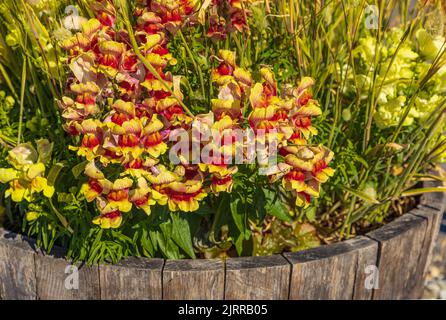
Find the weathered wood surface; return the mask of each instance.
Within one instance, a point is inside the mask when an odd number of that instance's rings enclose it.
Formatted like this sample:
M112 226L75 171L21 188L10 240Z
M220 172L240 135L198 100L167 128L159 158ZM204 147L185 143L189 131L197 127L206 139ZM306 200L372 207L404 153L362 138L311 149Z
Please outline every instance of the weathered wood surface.
M125 261L119 263L115 265L102 265L99 267L101 290L101 299L106 300L158 300L162 299L162 271L164 263L164 259L154 259L130 258Z
M288 299L289 290L290 266L286 259L279 255L265 257L246 257L230 259L226 260L226 272L225 295L225 299L232 300L236 300L240 299L245 300L267 299L278 300Z
M0 297L5 300L17 299L24 300L33 300L37 299L37 295L34 258L35 254L32 243L27 242L25 238L16 234L11 233L0 228Z
M425 219L427 223L427 228L423 245L423 248L426 248L422 256L423 260L421 261L420 266L424 265L423 275L426 276L428 272L429 267L432 261L433 252L435 248L442 219L443 216L438 210L423 206L421 206L412 210L411 214L421 217ZM419 288L421 293L422 288Z
M0 228L0 299L246 299L250 300L261 299L410 299L420 297L423 285L423 279L430 261L446 197L437 193L434 198L424 197L424 202L409 213L382 227L363 236L342 242L294 253L264 257L231 258L226 260L172 260L132 258L115 265L81 266L78 270L76 287L68 261L64 259L64 251L56 250L49 256L35 249L33 241ZM377 289L370 288L370 278L375 265L378 271ZM428 206L425 199L432 199Z
M442 197L442 193L430 193L422 196L421 199L420 204L434 209L441 212L445 212L446 210L446 202L444 202Z
M223 260L206 259L204 260L167 260L164 267L163 274L163 299L170 300L180 300L184 299L193 300L200 300L204 299L215 300L221 300L224 296L224 281L225 273Z
M358 237L347 241L319 247L299 252L283 254L292 264L290 299L297 300L315 299L319 300L336 299L370 299L372 294L371 290L365 287L366 267L370 265L375 265L378 246L376 242L365 237Z
M424 247L427 228L427 221L420 217L415 216L411 214L406 214L399 218L368 234L369 237L379 242L379 253L377 266L379 273L379 288L374 290L373 295L373 299L381 300L386 299L413 299L420 298L422 292L419 292L420 285L423 281L425 264L422 265L423 255L427 255L429 248Z
M48 300L52 299L61 300L91 300L100 298L100 290L98 266L74 265L64 258L64 251L57 249L50 255L36 254L35 259L36 272L37 294L38 298L42 300Z

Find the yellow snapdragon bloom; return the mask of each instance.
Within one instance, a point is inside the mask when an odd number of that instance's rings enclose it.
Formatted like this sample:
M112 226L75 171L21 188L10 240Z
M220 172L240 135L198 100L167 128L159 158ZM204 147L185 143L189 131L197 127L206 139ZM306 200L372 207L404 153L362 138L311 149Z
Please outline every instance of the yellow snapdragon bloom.
M15 202L20 202L24 200L31 202L34 194L39 193L43 193L44 196L49 198L53 196L55 190L54 187L49 185L47 180L44 176L45 170L45 164L39 161L42 160L42 149L39 155L32 145L28 143L24 143L19 145L10 151L9 150L8 162L15 168L0 168L0 183L9 183L9 189L6 190L5 197L10 197ZM52 146L48 143L40 143L39 146L45 145L49 148Z

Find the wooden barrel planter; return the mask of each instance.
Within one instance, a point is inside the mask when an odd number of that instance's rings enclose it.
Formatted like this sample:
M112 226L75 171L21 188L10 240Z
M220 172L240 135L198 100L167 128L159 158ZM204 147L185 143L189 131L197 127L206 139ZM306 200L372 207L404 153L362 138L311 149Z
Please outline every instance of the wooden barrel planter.
M365 235L346 241L298 252L264 257L252 257L232 258L225 260L173 260L132 258L115 265L81 266L76 274L78 286L66 285L71 272L70 263L64 259L64 253L60 250L49 256L35 249L34 241L0 228L0 299L251 299L405 299L420 298L423 290L423 284L440 224L442 214L446 208L446 197L443 193L423 195L419 206L390 223Z

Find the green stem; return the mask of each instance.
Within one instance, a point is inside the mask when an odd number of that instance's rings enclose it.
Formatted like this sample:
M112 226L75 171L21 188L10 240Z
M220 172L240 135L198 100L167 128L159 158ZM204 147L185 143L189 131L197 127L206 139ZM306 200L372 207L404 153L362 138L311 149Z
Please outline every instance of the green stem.
M15 99L17 99L17 95L13 85L11 79L10 79L8 74L1 63L0 64L0 72L5 80L6 83L8 87L13 95Z
M442 106L438 108L442 111L440 111L440 115L436 120L431 126L428 131L427 135L419 146L417 150L412 158L409 163L403 175L400 179L398 184L393 193L394 195L398 195L401 193L404 186L410 179L413 175L415 170L419 167L424 156L427 152L427 145L435 133L440 129L443 124L444 114L442 113L446 112L446 108L443 107L446 106L446 100L443 100Z
M193 113L190 110L183 102L174 92L170 86L162 79L160 75L157 71L151 64L144 56L141 52L135 37L131 23L129 19L127 4L125 0L118 0L120 6L122 10L123 20L128 33L131 44L135 53L138 58L144 65L154 76L157 80L161 82L164 88L175 98L185 111L189 115L193 118L195 117Z
M28 60L25 58L23 62L22 72L21 77L21 86L20 101L19 122L18 131L17 144L20 144L22 135L23 118L24 110L24 100L26 84L26 78L27 66Z
M350 232L350 228L351 224L350 222L354 209L356 202L356 196L354 196L352 202L351 202L349 210L341 228L340 236L342 239L347 231L347 236Z
M206 93L205 88L203 75L202 71L200 67L196 62L193 54L184 36L180 29L178 32L178 35L179 33L181 39L192 62L195 70L197 72L199 76L200 85L201 85L203 99L204 98L206 97Z

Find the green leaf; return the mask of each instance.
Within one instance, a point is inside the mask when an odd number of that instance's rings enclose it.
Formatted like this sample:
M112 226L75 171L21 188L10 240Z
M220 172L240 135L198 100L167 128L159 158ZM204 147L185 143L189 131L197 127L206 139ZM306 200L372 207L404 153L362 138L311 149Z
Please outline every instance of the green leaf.
M180 253L179 247L173 242L172 238L168 238L167 241L167 251L166 251L168 260L169 259L181 259L185 257L181 254Z
M446 178L444 177L428 174L414 174L414 177L425 179L427 179L427 181L432 180L444 182L446 182Z
M247 210L246 205L242 199L238 197L236 199L230 202L230 206L231 214L233 218L235 224L240 233L243 235L246 240L248 240L250 236L250 230L248 229L247 222Z
M53 186L55 185L58 176L60 172L64 166L62 163L57 163L51 168L47 178L48 184L48 185ZM73 231L69 225L68 222L64 216L59 211L55 206L51 198L49 198L49 201L50 207L61 223L70 233L73 233Z
M240 198L236 198L236 199L230 202L230 208L232 216L238 230L242 233L244 233L244 214L241 214L244 210L242 202Z
M151 243L153 247L154 252L158 250L158 231L150 230L149 232L149 236Z
M151 240L152 238L152 243L156 243L156 249L159 249L163 255L169 258L169 254L167 249L167 245L165 239L160 232L161 231L151 231L150 234Z
M160 224L161 233L163 234L157 233L158 243L161 250L165 256L169 259L180 259L181 257L178 246L173 242L172 237L172 223L170 220Z
M404 197L419 195L427 193L435 193L433 192L440 193L446 193L446 187L434 187L430 188L421 188L413 189L405 191L400 195Z
M278 218L279 219L287 222L291 222L292 221L290 216L289 215L289 211L282 201L275 192L272 191L267 189L264 189L265 196L266 200L265 209L267 213Z
M341 187L346 191L352 194L369 203L378 204L380 204L381 203L377 200L371 197L365 193L361 191L351 189L351 188L345 186Z
M202 203L199 208L194 214L201 216L209 216L213 214L215 214L215 209L211 208L210 206L205 203Z
M61 223L69 232L73 234L74 233L73 229L69 226L68 222L64 216L60 213L54 205L51 199L49 199L49 202L51 210L53 211Z
M48 174L47 180L49 185L52 186L54 186L56 182L58 176L61 170L63 169L64 165L61 163L55 163L57 164L53 165Z
M88 163L88 161L84 161L74 166L71 170L73 175L76 179L84 172L85 168Z
M316 216L316 207L311 207L306 210L305 209L305 214L308 220L310 221L314 221Z
M37 146L37 150L39 157L38 161L43 163L46 164L50 161L53 149L54 143L50 143L47 139L41 139L36 142Z
M234 244L238 255L241 256L243 251L243 245L244 239L243 234L240 234L237 238Z
M188 221L184 219L178 214L171 214L172 222L172 238L175 243L182 249L192 258L196 258L193 248L193 246L190 229Z
M19 119L18 132L17 145L20 144L22 135L22 130L24 113L25 105L24 107L25 101L25 96L27 68L27 64L28 60L24 57L22 57L23 61L22 75L21 80L20 100Z
M262 188L256 188L254 198L255 211L256 211L258 222L263 221L267 213L265 208L266 206L266 201L265 194Z
M141 241L141 245L147 256L152 257L154 256L154 248L150 239L150 237L147 230L143 229L142 232Z
M69 193L61 193L63 192L57 194L57 196L58 202L67 203L72 203L74 199L74 198L73 194Z

